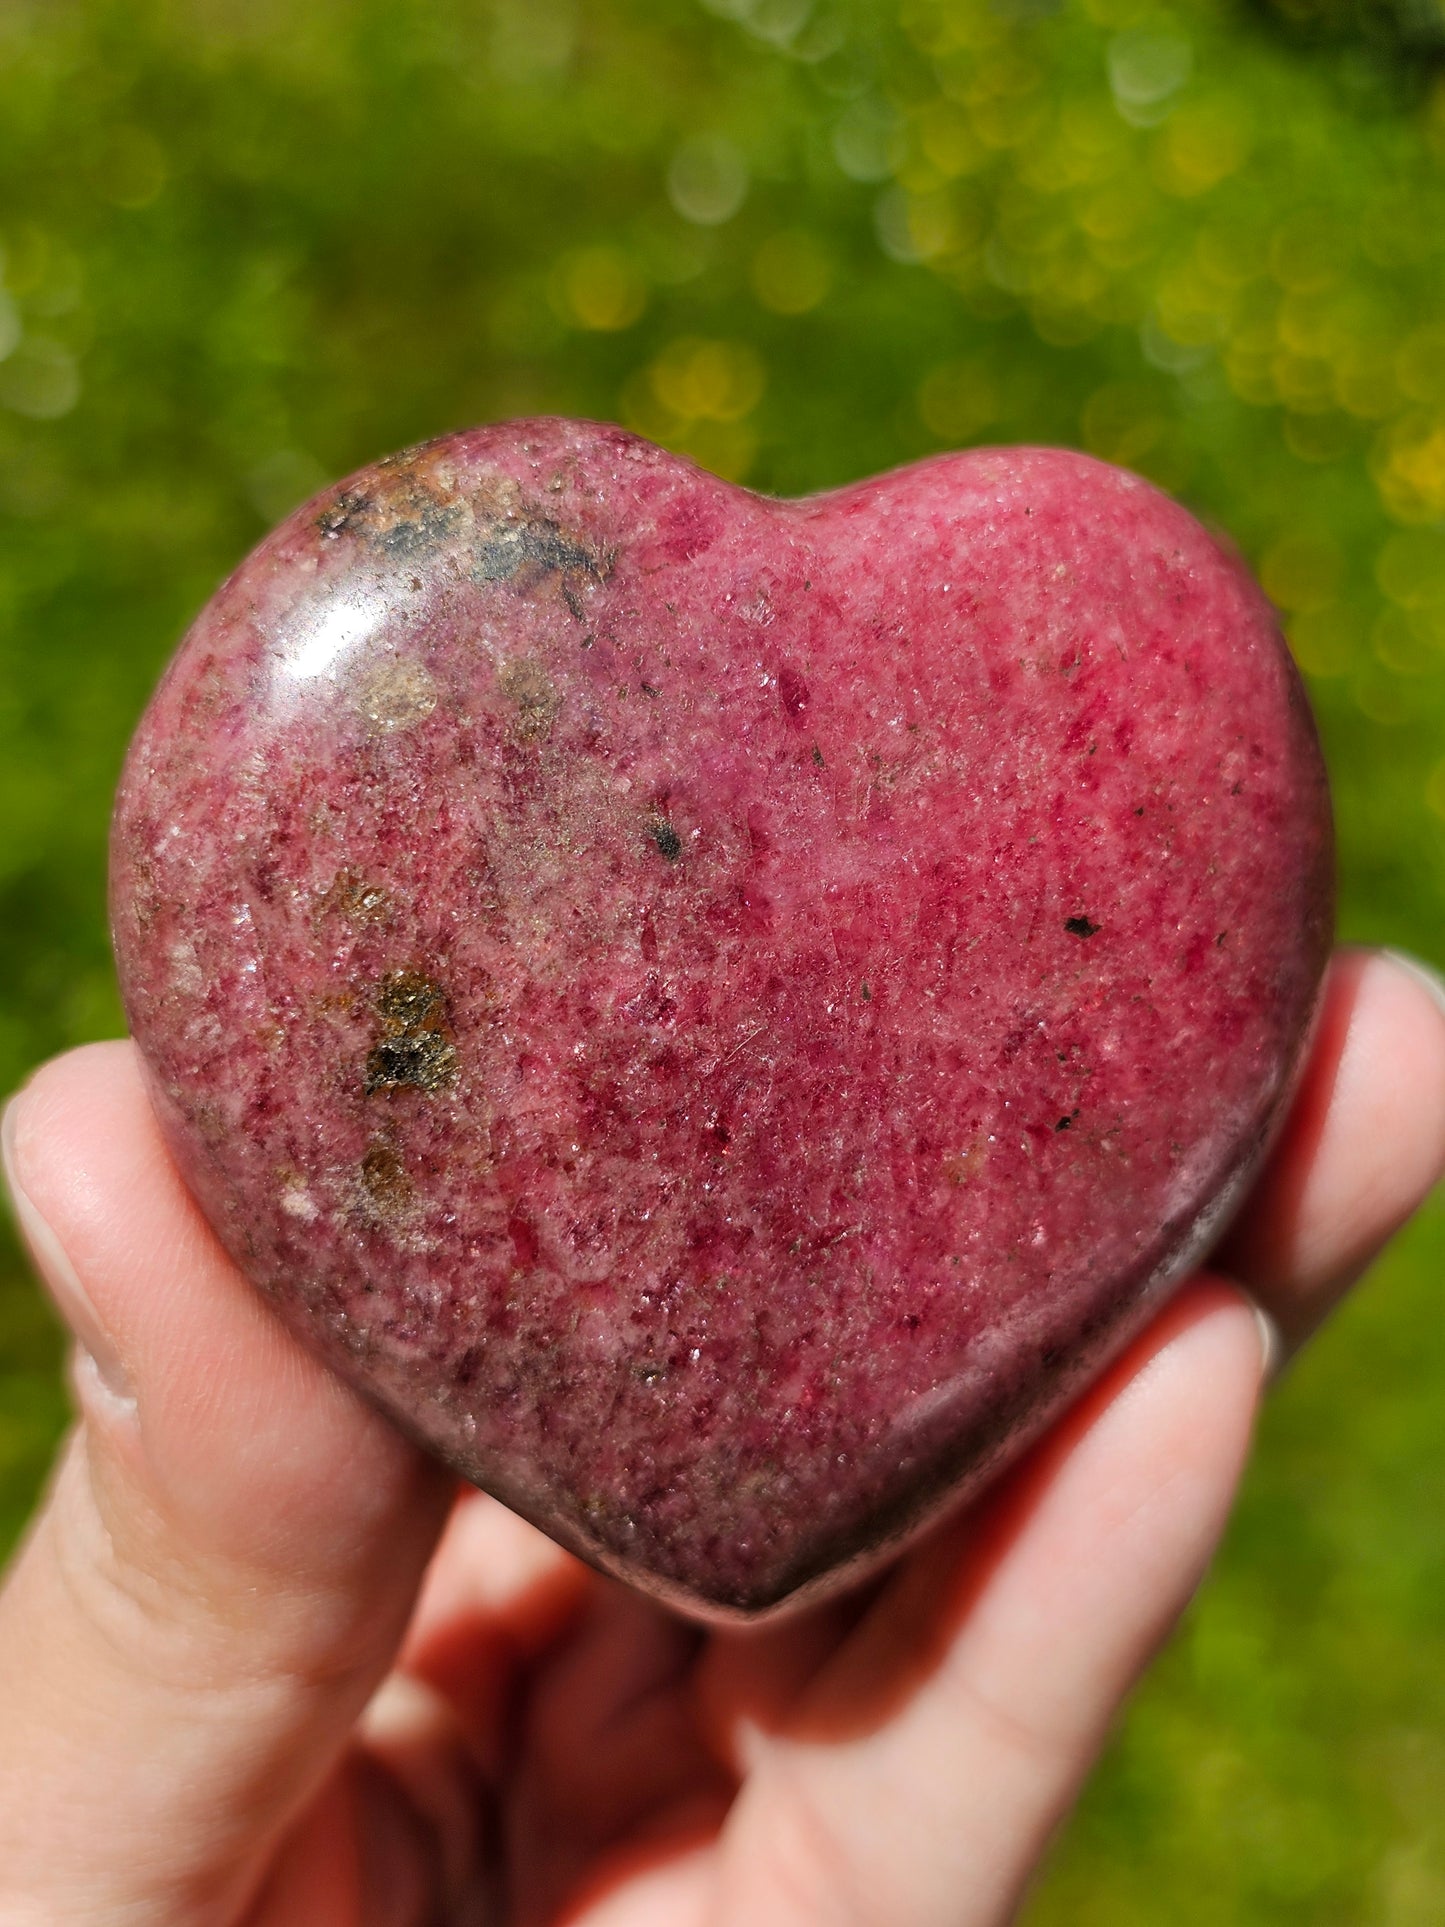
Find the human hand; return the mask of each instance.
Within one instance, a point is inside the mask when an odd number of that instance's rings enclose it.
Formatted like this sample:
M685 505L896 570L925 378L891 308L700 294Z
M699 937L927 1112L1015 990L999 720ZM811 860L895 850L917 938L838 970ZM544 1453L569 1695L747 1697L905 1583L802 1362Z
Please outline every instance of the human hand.
M224 1256L165 1156L129 1044L91 1046L43 1068L6 1114L6 1155L23 1230L80 1344L72 1374L80 1419L0 1600L0 1920L5 1926L430 1927L435 1923L594 1927L980 1927L1008 1920L1125 1694L1195 1588L1218 1539L1244 1458L1266 1360L1260 1326L1229 1272L1264 1306L1284 1349L1300 1344L1445 1169L1445 997L1410 965L1357 951L1336 959L1311 1063L1284 1134L1212 1277L1197 1278L984 1503L949 1522L861 1596L761 1631L704 1633L586 1570L490 1499L455 1487L293 1340Z

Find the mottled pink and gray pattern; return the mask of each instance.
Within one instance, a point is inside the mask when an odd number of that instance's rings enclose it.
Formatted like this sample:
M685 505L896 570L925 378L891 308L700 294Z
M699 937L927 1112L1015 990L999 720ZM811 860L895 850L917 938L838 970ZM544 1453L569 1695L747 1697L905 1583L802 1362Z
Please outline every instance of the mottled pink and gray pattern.
M113 915L124 992L174 1154L227 1248L294 1326L416 1437L594 1563L705 1614L755 1612L853 1575L999 1466L1118 1346L1207 1240L1258 1158L1307 1031L1331 929L1331 847L1326 786L1307 706L1266 601L1190 516L1138 479L1067 452L993 449L940 459L799 504L761 500L613 428L543 419L459 434L377 465L298 511L252 555L198 619L138 730L115 817Z

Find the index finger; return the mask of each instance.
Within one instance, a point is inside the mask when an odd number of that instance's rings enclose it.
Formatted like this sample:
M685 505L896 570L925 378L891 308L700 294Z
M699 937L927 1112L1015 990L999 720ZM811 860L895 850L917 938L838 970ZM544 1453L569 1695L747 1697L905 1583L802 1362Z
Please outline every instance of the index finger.
M1336 957L1326 983L1315 1043L1286 1123L1252 1195L1214 1262L1245 1286L1275 1322L1287 1351L1293 1351L1321 1323L1386 1242L1423 1201L1445 1171L1445 988L1423 964L1389 951L1345 950Z

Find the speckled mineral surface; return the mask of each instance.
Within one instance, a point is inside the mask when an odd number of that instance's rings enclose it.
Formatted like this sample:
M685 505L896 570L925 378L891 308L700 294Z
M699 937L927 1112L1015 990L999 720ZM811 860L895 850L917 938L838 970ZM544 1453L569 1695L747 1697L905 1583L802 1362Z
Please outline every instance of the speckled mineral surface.
M174 1155L229 1251L290 1321L413 1435L593 1562L702 1613L751 1613L841 1584L995 1469L1100 1365L1207 1243L1257 1160L1307 1031L1331 927L1330 815L1314 730L1270 609L1242 569L1182 510L1134 477L1059 451L974 451L796 504L761 500L611 427L536 420L457 435L376 465L296 513L250 557L197 621L139 728L114 829L113 915L124 993Z

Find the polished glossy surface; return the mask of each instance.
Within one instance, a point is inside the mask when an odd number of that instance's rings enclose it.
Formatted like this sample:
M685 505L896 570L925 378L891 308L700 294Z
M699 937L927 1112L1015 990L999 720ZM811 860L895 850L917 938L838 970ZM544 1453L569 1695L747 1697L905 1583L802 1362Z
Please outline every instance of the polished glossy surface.
M231 1252L291 1320L412 1432L589 1559L701 1612L755 1612L855 1573L1000 1464L1117 1345L1209 1237L1259 1154L1306 1030L1331 929L1326 786L1304 700L1263 597L1188 515L1133 477L1058 451L976 451L795 505L761 501L612 428L534 421L457 436L379 465L298 512L247 561L199 619L137 733L115 820L114 924L127 1004L180 1165Z

